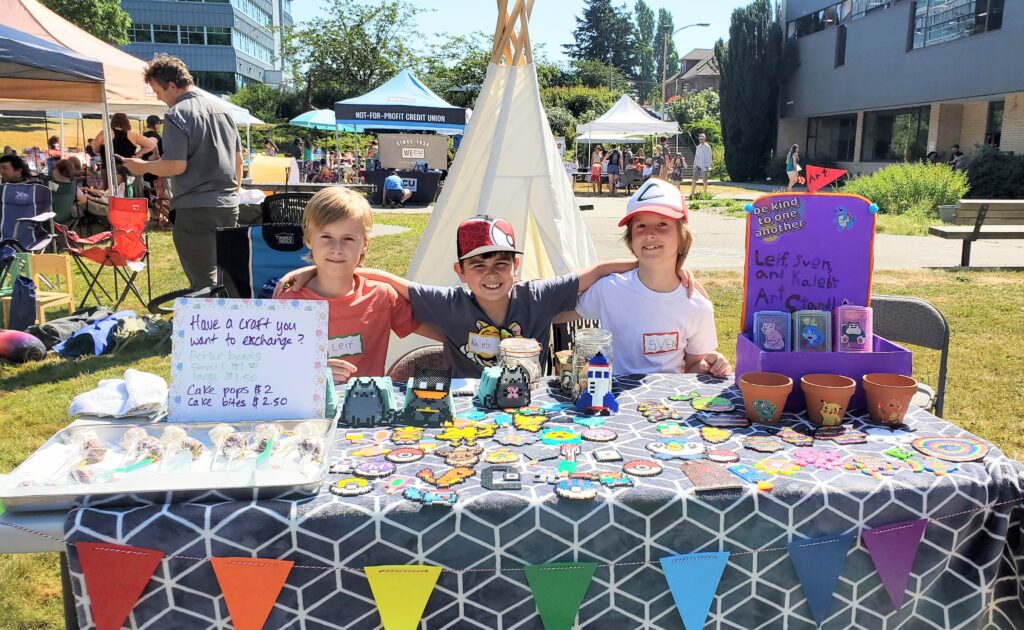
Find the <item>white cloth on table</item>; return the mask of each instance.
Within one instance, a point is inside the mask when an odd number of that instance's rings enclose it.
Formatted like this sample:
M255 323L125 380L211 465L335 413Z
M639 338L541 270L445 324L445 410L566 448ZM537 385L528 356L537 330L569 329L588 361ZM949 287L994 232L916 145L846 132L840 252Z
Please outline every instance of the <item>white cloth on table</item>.
M165 380L157 375L132 369L126 369L123 379L102 379L96 388L78 395L72 401L69 407L69 415L74 416L88 415L119 418L133 416L154 416L166 410L168 386Z

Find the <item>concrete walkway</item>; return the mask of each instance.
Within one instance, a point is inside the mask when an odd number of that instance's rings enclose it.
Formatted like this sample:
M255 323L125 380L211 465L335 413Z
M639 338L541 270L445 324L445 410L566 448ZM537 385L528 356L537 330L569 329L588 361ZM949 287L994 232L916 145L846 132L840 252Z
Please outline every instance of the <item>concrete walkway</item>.
M745 236L745 220L698 210L691 212L691 225L695 238L687 263L693 270L729 270L742 271L744 262ZM877 234L875 240L875 269L949 268L960 265L961 242L934 237L900 236ZM630 254L621 240L624 229L616 226L626 210L626 197L577 197L578 203L594 205L594 209L583 212L584 220L589 229L601 260L624 257ZM971 267L1024 267L1024 240L990 240L975 242L972 249Z

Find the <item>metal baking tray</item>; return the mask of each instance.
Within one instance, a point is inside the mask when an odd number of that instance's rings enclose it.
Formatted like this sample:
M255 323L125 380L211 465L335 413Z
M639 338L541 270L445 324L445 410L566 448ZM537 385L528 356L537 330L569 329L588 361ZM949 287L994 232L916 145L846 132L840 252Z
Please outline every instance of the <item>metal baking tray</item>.
M6 477L0 488L0 498L9 511L67 510L74 507L177 503L182 502L297 498L316 494L328 471L336 424L328 419L276 420L271 422L280 426L285 436L283 453L274 455L257 466L255 454L235 462L228 462L223 455L217 455L217 461L211 461L214 451L209 432L218 422L201 423L111 424L76 423L58 432ZM113 470L126 463L120 445L123 434L136 425L158 440L167 427L177 426L203 444L205 450L199 459L190 462L188 457L169 457L138 470L113 476L108 481L101 473L95 483L79 483L68 472L55 479L77 450L72 438L76 432L93 431L100 440L113 447L102 461L91 466L89 470ZM303 461L287 447L290 432L302 422L310 422L317 427L322 451L319 461ZM259 422L226 423L242 434L250 435Z

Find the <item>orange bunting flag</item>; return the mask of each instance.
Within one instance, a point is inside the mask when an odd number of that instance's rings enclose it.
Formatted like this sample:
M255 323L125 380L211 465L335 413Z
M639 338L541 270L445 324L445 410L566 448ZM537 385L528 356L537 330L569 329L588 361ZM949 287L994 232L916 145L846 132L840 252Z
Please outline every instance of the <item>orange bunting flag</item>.
M236 630L260 630L266 621L294 563L289 561L241 557L210 558L223 593L232 622Z
M835 181L847 173L847 170L818 167L810 165L806 165L806 171L807 177L806 184L809 192L814 193L829 184Z
M414 565L365 566L365 571L385 630L411 630L418 628L424 610L442 569L436 566Z
M138 600L164 555L161 551L143 548L103 543L79 542L75 544L91 606L92 617L97 630L119 630Z

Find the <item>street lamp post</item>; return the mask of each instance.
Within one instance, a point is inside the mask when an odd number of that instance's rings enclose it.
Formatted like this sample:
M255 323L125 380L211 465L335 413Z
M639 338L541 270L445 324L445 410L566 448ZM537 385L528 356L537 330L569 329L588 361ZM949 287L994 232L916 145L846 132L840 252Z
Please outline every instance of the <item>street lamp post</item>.
M665 116L666 85L667 57L667 44L670 37L687 28L694 27L708 27L710 23L694 23L679 28L670 33L665 28L665 33L663 37L662 75L661 82L661 119L664 120Z

